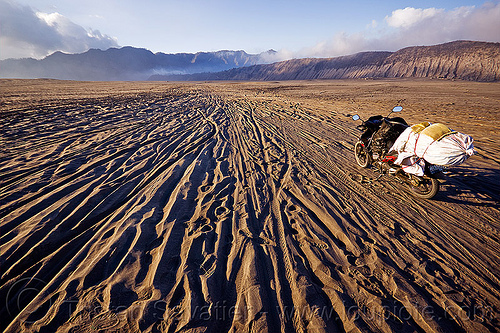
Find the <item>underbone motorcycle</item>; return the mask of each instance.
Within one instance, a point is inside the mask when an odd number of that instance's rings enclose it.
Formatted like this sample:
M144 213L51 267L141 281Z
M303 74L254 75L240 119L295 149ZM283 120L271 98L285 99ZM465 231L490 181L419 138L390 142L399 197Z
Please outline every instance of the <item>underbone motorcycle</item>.
M434 197L439 190L439 182L437 178L441 177L443 169L442 166L433 165L425 161L424 174L420 176L405 172L401 166L394 163L397 158L397 152L388 152L401 133L409 126L403 118L399 117L389 118L392 113L402 111L402 107L397 106L385 117L379 115L371 117L356 127L363 132L354 148L355 159L358 165L364 168L374 166L380 174L379 178L384 175L388 175L392 177L409 188L412 194L417 197L427 199ZM356 121L360 119L359 115L355 115L351 118Z

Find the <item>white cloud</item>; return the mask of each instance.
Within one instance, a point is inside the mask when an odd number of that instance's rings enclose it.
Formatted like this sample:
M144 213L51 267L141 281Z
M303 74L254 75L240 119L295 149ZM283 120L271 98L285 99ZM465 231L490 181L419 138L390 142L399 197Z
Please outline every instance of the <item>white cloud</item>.
M319 43L311 48L305 48L299 52L300 56L312 57L323 56L331 56L346 55L358 52L362 50L361 45L367 45L369 42L364 35L360 33L354 34L348 34L344 32L339 32L333 36L330 40Z
M404 9L398 9L392 12L392 16L386 16L385 20L388 24L390 26L398 28L401 27L406 28L417 23L432 17L433 17L445 11L443 9L429 8L425 9L417 8L407 7Z
M91 48L95 48L106 49L113 46L118 46L116 39L100 33L98 30L86 29L57 12L51 13L35 12L30 6L23 6L12 0L0 0L0 42L1 46L0 51L0 59L11 58L28 57L41 58L56 51L61 51L71 53L83 52Z
M331 39L322 42L312 47L305 48L295 53L293 57L332 57L351 54L363 51L394 51L409 46L438 44L456 40L470 40L500 42L500 3L492 3L488 2L479 7L459 7L449 11L435 8L411 8L397 9L385 18L385 24L369 24L363 32L351 34L340 32L334 35Z

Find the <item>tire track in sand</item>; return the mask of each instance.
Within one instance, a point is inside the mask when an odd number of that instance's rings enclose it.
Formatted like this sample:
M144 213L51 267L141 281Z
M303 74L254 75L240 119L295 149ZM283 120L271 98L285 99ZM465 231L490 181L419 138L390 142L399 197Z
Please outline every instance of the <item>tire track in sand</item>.
M355 134L350 123L335 115L318 115L307 104L247 85L192 85L156 87L153 93L126 93L100 99L48 102L40 101L37 107L46 115L37 122L29 108L18 107L34 124L32 133L25 119L10 114L1 126L8 126L9 147L17 152L0 155L0 172L8 177L2 178L0 254L0 298L7 301L1 313L6 331L82 331L98 328L103 330L168 332L181 331L361 332L374 331L498 331L498 269L495 251L499 243L494 209L462 205L451 202L429 204L409 198L404 189L374 180L371 170L359 170L351 157ZM489 241L479 254L476 241L466 242L468 233ZM456 216L481 211L466 224ZM45 134L50 140L51 149L39 150ZM480 222L484 239L472 226ZM447 225L436 219L440 214L451 221ZM71 115L80 122L71 125ZM79 142L79 133L89 140ZM26 143L17 142L25 134ZM27 150L31 142L35 150Z

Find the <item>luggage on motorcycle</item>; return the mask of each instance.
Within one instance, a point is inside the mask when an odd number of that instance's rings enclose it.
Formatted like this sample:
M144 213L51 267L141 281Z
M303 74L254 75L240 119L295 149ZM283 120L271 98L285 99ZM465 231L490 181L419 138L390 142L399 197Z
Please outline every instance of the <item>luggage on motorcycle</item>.
M408 128L398 137L391 149L398 152L398 159L394 162L402 166L404 160L413 156L424 159L427 163L443 166L451 166L460 164L475 153L473 145L473 141L472 137L462 133L451 130L446 125L438 123L434 124L425 123L421 123Z
M408 128L408 125L404 119L399 117L393 118L384 118L379 128L372 138L374 147L378 150L383 154L387 153L399 136L403 132Z
M428 122L422 122L424 123L416 124L411 126L413 132L418 133L419 133L425 129L426 127L430 126L430 123Z
M438 141L448 135L456 132L450 129L446 125L439 123L431 124L428 122L422 122L424 123L417 124L412 126L412 130L416 133L424 134L434 139L434 141Z
M450 129L445 125L439 123L435 123L425 128L421 133L421 134L426 135L430 137L435 141L439 141L446 136L450 134L456 133L457 132Z

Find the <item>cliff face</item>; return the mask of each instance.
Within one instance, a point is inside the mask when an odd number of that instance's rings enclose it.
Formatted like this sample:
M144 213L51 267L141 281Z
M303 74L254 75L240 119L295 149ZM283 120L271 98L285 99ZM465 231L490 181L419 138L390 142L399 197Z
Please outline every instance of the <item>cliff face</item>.
M432 77L469 80L478 81L496 81L500 80L500 43L490 43L476 42L459 41L440 45L424 47L412 47L403 49L389 56L380 69L378 75L389 77Z
M391 78L404 77L457 79L477 81L500 81L500 43L475 42L471 41L457 41L433 46L420 46L404 48L396 52L366 52L348 56L324 59L297 59L265 65L259 65L235 69L217 73L207 73L182 76L167 76L163 79L176 80L292 80L325 79L378 78Z

